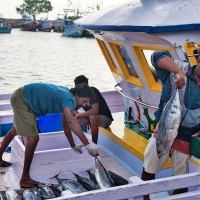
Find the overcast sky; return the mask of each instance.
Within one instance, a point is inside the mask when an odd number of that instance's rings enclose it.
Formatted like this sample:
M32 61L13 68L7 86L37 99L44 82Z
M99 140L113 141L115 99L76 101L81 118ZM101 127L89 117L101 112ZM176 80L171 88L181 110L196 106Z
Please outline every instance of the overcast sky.
M16 13L16 11L15 7L16 7L20 6L23 2L23 0L0 0L0 16L4 17L5 18L15 18L17 19L22 17L20 15ZM106 7L111 5L128 1L128 0L86 0L71 0L72 4L71 3L70 8L74 8L77 5L83 9L84 9L87 7L96 7L96 3L101 4L103 4L103 7ZM52 20L55 19L58 15L58 13L62 13L63 8L67 8L69 5L69 4L68 0L50 0L53 7L54 7L53 11L49 12L48 17L48 18ZM39 18L38 16L37 19Z

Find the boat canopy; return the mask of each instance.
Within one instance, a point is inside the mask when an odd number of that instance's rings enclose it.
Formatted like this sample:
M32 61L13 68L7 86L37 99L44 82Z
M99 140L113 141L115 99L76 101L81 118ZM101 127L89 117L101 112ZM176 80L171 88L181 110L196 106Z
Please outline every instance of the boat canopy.
M166 32L189 31L196 30L200 30L200 23L199 19L200 13L200 0L133 0L128 2L107 7L103 9L79 19L75 21L76 26L80 27L84 29L100 31L112 31L135 32L158 33Z

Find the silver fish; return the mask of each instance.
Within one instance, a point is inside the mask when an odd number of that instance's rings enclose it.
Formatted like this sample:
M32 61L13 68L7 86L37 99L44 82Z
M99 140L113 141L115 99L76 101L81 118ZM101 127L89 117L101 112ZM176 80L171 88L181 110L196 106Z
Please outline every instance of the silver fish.
M125 185L128 184L128 181L119 175L109 170L108 171L109 175L110 175L114 182L115 186ZM90 180L91 180L96 183L97 183L95 176L96 175L89 170L87 170L88 174L90 178Z
M158 130L156 136L156 145L158 158L162 158L165 153L170 149L178 133L178 129L180 124L181 118L181 114L180 107L181 109L179 96L179 92L178 89L175 93L167 103L163 110L160 120L159 119Z
M90 180L97 184L96 178L94 173L93 173L89 170L87 170L87 172L89 176Z
M53 188L54 188L54 192L56 197L60 197L62 192L64 191L61 185L54 185Z
M6 200L5 196L1 191L0 194L0 200Z
M114 182L111 177L107 171L101 163L97 157L95 157L95 176L98 184L100 188L107 188L115 186Z
M37 189L40 194L42 198L42 199L46 199L55 198L55 196L53 192L47 185L43 184L38 184L38 185Z
M59 184L60 185L61 185L64 190L68 190L67 189L71 191L73 191L71 192L75 194L79 193L86 192L88 191L78 182L74 180L70 179L62 179L58 178L59 172L58 174L51 178L49 179L55 178L56 178L56 179Z
M73 172L72 172L75 176L78 182L85 187L88 191L96 190L99 188L97 188L95 183L89 179L81 176Z
M5 195L7 200L22 200L21 194L20 196L14 189L8 189L7 191L6 189Z
M42 200L42 199L40 195L36 189L26 189L25 191L24 189L23 195L23 199L26 200Z
M108 170L109 175L110 175L114 182L115 186L125 185L129 183L128 182L126 179L119 175L113 172Z

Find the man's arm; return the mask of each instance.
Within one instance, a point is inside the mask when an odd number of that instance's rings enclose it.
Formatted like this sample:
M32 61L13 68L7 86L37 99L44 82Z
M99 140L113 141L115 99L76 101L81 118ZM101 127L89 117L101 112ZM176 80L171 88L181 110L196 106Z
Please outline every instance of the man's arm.
M181 89L185 84L184 75L182 71L178 66L170 57L166 56L158 60L157 65L160 68L165 69L175 74L177 78L175 82L176 86L177 89Z
M78 113L75 117L77 118L75 119L88 117L91 115L97 115L99 111L99 103L95 103L91 105L91 109L87 111L82 113Z
M89 144L88 140L87 139L83 133L78 122L76 120L72 112L69 108L64 108L63 111L64 109L64 114L66 121L64 121L62 122L66 125L63 126L64 131L66 131L66 136L68 139L70 143L70 145L75 145L71 134L71 130L78 136L81 141L85 146ZM69 126L68 128L66 127Z
M67 122L66 117L65 119L65 115L62 115L62 122L63 130L69 142L71 147L74 147L75 145L72 135L71 130L68 125Z

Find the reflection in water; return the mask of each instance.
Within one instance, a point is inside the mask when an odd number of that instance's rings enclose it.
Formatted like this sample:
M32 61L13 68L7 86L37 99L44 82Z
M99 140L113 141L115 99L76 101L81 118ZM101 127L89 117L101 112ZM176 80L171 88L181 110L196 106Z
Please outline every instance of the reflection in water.
M134 76L134 77L138 78L137 74L133 65L124 46L118 45L117 46L117 47L123 59L128 71L129 71L130 75Z
M79 38L71 38L61 37L61 34L52 32L48 33L42 32L24 32L17 29L13 29L11 34L0 34L0 89L1 93L10 93L24 84L36 82L44 82L57 84L69 87L73 87L74 83L73 81L76 76L83 74L89 78L89 83L97 88L101 91L105 91L114 90L114 86L116 83L112 75L100 49L95 39Z

